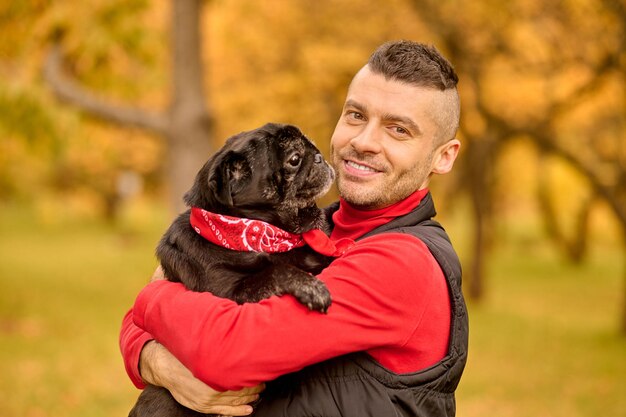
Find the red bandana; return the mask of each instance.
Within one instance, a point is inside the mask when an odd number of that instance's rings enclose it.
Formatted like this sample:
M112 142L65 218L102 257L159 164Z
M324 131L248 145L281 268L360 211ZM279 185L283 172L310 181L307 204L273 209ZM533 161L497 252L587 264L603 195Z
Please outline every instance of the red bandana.
M323 231L316 229L299 234L293 234L263 221L251 219L233 217L209 212L203 209L193 207L191 211L190 222L195 231L210 242L232 250L243 251L265 252L269 253L284 252L303 246L307 244L317 252L327 256L339 257L355 243L350 239L341 239L335 242L331 241Z

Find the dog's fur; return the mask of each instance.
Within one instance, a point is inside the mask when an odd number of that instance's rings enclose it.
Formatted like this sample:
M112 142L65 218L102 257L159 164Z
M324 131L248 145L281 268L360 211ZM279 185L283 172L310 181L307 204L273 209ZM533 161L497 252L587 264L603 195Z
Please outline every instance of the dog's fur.
M315 199L326 193L334 179L334 172L314 145L294 126L269 123L260 128L231 137L220 151L212 156L199 172L191 189L183 198L189 207L197 207L219 214L265 221L292 233L297 234L316 228L329 232L328 221L322 210L315 205ZM330 262L330 258L316 253L306 246L281 253L238 252L212 244L196 233L190 225L189 210L177 218L163 236L157 248L157 254L167 278L172 281L180 282L193 291L208 291L218 296L231 299L239 303L256 302L274 295L291 294L310 309L326 312L331 302L330 295L324 284L311 274L317 274ZM177 417L206 416L179 405L166 389L148 385L141 394L129 417Z

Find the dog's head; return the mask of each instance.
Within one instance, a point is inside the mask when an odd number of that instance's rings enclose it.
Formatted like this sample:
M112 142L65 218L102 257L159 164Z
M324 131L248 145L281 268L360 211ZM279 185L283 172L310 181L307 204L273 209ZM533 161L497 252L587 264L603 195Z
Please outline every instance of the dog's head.
M329 189L334 179L334 171L311 141L296 126L268 123L262 127L236 135L228 139L226 143L204 166L197 175L194 185L185 196L185 202L190 206L200 207L217 213L263 220L297 233L309 219L297 219L315 205L315 199L325 194Z

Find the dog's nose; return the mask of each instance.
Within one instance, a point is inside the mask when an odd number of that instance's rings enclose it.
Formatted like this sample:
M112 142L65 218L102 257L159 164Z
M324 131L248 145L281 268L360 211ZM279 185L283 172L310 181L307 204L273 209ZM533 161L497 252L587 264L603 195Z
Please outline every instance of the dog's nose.
M323 158L322 154L318 153L315 156L314 162L318 164L323 162Z

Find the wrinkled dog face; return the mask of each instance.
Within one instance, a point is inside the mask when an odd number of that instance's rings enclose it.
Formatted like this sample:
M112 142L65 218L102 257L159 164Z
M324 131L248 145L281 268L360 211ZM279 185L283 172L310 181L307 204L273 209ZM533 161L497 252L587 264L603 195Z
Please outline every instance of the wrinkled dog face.
M200 171L193 187L185 197L187 204L211 210L215 210L220 207L228 210L231 214L243 217L248 210L260 210L264 208L274 210L291 210L311 206L315 199L325 194L329 189L334 179L334 171L324 159L318 149L294 126L269 123L260 128L241 133L230 138L221 150L216 153Z

